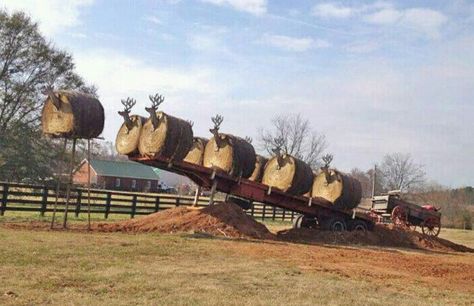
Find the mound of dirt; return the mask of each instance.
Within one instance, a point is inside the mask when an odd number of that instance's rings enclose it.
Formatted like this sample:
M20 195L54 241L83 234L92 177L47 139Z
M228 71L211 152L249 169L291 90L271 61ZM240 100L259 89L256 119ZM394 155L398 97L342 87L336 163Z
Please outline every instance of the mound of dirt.
M245 213L239 206L231 203L216 203L215 205L197 209L197 208L178 207L165 210L157 213L134 219L112 223L101 223L94 225L94 229L99 231L116 232L130 232L134 233L143 232L156 232L165 233L188 232L198 232L227 237L267 239L274 239L274 235L262 224L256 221Z
M285 241L334 244L355 244L379 246L408 248L450 252L454 251L459 252L474 252L474 249L462 245L456 244L450 241L436 237L428 237L418 232L406 230L396 227L378 224L376 224L374 231L369 231L365 233L356 231L348 232L341 232L335 233L311 229L294 229L284 230L277 233L277 238Z

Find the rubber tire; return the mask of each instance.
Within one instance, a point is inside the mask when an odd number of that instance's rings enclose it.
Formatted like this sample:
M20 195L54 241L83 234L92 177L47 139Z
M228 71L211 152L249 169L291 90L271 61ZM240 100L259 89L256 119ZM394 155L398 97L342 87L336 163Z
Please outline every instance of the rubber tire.
M305 228L313 228L315 227L317 223L315 219L311 217L307 217L303 215L299 215L293 222L293 227L294 229Z
M349 225L349 230L352 231L356 231L367 232L368 230L368 226L366 222L361 220L351 220L350 224Z
M323 223L323 227L326 231L327 230L334 232L346 231L347 229L347 225L344 219L342 218L336 217L334 217L327 220Z

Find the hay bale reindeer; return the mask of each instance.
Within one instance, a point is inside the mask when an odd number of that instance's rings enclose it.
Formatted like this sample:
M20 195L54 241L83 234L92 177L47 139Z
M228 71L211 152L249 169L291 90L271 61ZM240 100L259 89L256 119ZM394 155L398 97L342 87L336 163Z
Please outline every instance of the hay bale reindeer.
M153 106L145 108L150 116L143 125L138 147L141 155L151 158L155 158L159 157L163 158L170 159L170 162L183 160L191 148L193 143L193 133L191 124L186 121L169 115L158 110L159 105L163 103L164 97L158 94L148 96Z
M42 130L44 134L53 137L67 138L71 139L76 138L90 139L98 137L102 133L104 126L104 109L99 100L93 96L85 93L74 91L66 91L64 90L54 91L49 87L45 92L48 97L43 106L41 119L42 125Z
M135 156L139 154L138 147L141 131L144 124L147 119L143 117L138 115L129 115L132 108L136 103L135 99L128 98L120 101L124 107L124 111L119 111L118 114L123 117L124 121L119 130L116 137L116 149L119 154L123 154L131 157Z
M281 152L285 143L282 138L274 139L276 148L272 150L275 155L266 164L262 180L262 183L277 188L282 191L294 195L301 195L305 194L310 190L313 179L313 172L308 164L297 158L286 153Z
M262 176L263 176L264 168L268 160L267 158L261 155L257 154L256 157L256 161L254 171L253 171L251 176L248 178L250 181L261 182ZM252 144L253 139L249 137L245 137L245 140L251 144Z
M329 201L336 207L340 209L351 209L356 207L360 202L362 194L362 190L360 182L354 178L348 175L334 169L330 169L329 166L334 156L328 154L323 157L325 164L321 169L321 172L315 176L312 188L312 197L319 197Z
M208 139L200 137L194 137L192 146L188 153L184 159L184 161L190 163L198 165L202 165L204 156L205 147L208 141ZM193 126L193 122L190 122L191 126Z
M224 118L219 115L217 115L211 119L214 124L214 128L209 130L213 135L206 145L204 153L203 165L206 167L218 169L223 171L231 175L245 178L249 178L252 174L255 168L256 156L253 146L246 140L230 134L219 133L219 130Z

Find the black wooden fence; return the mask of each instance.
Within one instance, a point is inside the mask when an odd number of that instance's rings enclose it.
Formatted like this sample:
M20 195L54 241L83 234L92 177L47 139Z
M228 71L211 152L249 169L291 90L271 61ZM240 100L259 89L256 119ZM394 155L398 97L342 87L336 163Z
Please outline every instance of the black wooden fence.
M88 212L88 200L90 200L91 214L99 214L106 219L111 215L116 214L128 215L132 218L138 215L145 215L169 208L181 206L189 206L193 204L194 197L171 194L141 193L95 189L91 189L89 199L87 189L81 188L72 188L70 193L69 212L74 213L76 217ZM8 211L25 212L36 212L43 216L53 212L56 192L56 187L37 185L0 182L0 216L4 216ZM255 218L263 220L288 221L292 221L296 213L273 207L260 203L254 203L253 207L246 212ZM57 212L64 212L65 208L65 190L61 190L58 197ZM208 205L209 198L200 196L197 206L204 206Z

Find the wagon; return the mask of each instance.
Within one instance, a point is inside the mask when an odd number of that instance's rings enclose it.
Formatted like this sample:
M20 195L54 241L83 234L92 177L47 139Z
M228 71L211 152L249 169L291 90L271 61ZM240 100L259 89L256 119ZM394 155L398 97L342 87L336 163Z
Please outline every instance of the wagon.
M441 214L438 209L431 205L425 205L421 206L403 200L398 193L393 193L393 192L386 195L374 196L372 200L372 212L380 216L380 220L389 219L396 226L408 228L415 230L417 226L421 227L423 234L430 236L438 236L441 228Z

